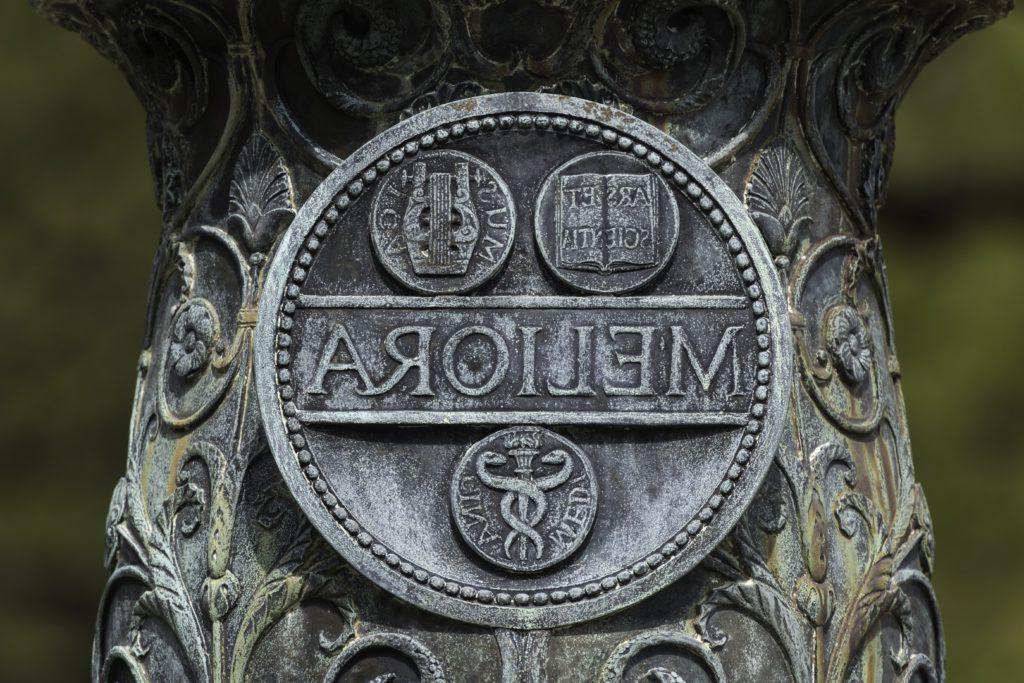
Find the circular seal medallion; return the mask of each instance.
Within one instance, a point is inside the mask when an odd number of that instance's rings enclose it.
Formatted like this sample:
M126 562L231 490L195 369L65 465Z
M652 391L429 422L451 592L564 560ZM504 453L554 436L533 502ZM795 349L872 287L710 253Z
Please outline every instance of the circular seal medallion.
M375 190L370 233L377 256L390 274L411 290L424 293L453 293L470 291L494 276L503 265L512 247L515 229L515 208L509 190L499 175L483 161L467 154L450 150L423 153L399 172L386 175Z
M424 111L383 132L345 160L308 198L273 254L260 300L255 345L255 374L262 420L275 461L297 503L325 540L352 566L385 590L424 609L458 620L504 628L551 628L591 619L631 606L682 577L716 547L744 513L771 464L785 420L792 359L786 303L770 253L733 190L682 143L623 112L588 101L544 94L510 93L468 99Z
M555 169L546 179L537 202L534 226L539 251L550 271L563 282L578 290L596 293L622 293L635 290L647 284L666 268L674 253L678 236L679 210L664 179L634 155L617 152L595 152L575 158Z
M581 449L564 437L541 427L513 427L495 433L471 446L457 465L451 486L451 509L457 526L465 542L484 559L500 567L517 572L539 571L565 560L581 546L590 531L597 508L598 492L590 460Z

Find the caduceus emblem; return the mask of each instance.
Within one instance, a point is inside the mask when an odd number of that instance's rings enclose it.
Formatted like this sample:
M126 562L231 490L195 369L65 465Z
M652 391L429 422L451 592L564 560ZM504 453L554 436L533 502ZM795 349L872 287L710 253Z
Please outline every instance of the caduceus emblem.
M508 462L508 456L494 451L484 451L477 456L476 472L482 482L493 489L506 492L500 501L500 510L503 520L511 529L504 539L505 556L512 559L515 548L520 560L528 560L529 546L533 546L535 558L540 560L544 555L545 541L535 528L545 516L548 506L546 493L557 488L569 480L573 472L573 464L569 453L561 449L554 449L540 457L541 464L559 466L556 473L535 477L534 462L541 450L541 433L535 429L509 433L505 440L506 451L516 460L515 477L493 474L488 468L505 466Z
M457 462L451 485L451 503L455 525L465 542L484 559L507 570L519 572L536 572L558 564L581 548L590 531L596 515L598 500L597 480L589 458L579 446L560 434L539 426L522 426L508 428L492 434L472 445Z

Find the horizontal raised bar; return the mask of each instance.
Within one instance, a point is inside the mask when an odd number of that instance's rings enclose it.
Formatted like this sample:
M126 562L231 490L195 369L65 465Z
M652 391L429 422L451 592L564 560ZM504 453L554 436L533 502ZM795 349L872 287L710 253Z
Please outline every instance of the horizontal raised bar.
M696 309L743 309L750 303L744 296L720 295L675 295L640 297L614 297L604 296L582 297L538 296L450 296L428 297L379 295L343 295L337 296L299 295L298 306L306 308L337 309L480 309Z
M733 413L659 413L635 411L604 411L584 412L538 411L389 411L366 410L362 411L298 411L297 417L301 422L315 424L406 425L435 425L439 424L488 425L523 424L550 425L605 425L628 426L739 426L747 424L748 418L745 414Z

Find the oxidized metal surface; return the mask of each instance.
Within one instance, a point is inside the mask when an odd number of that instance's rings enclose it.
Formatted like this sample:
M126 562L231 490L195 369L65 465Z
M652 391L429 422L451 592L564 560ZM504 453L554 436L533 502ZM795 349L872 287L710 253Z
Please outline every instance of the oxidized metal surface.
M375 193L373 209L369 219L370 233L377 258L392 276L408 288L421 293L447 294L471 291L495 276L504 265L514 243L516 220L514 200L503 179L480 159L452 150L421 153L398 173L389 173ZM381 159L381 168L389 168L392 159Z
M1009 11L1009 0L321 0L33 0L50 17L81 34L120 67L145 107L151 163L163 219L130 426L126 474L115 486L105 529L109 580L97 616L92 678L107 681L672 681L942 681L943 630L931 584L935 548L927 504L914 475L877 221L892 160L895 109L920 67L953 40Z
M536 572L561 562L572 555L583 543L591 531L598 504L598 490L593 468L587 455L568 439L540 427L513 427L496 432L470 447L457 464L450 483L451 511L463 541L488 562L514 572Z
M673 581L711 551L746 508L772 460L781 432L790 373L789 332L781 287L772 259L737 197L706 165L676 141L620 111L563 96L517 93L474 98L427 110L375 138L341 165L300 209L270 267L256 338L256 378L270 447L297 501L327 540L352 564L381 586L441 615L499 626L532 627L570 623L623 608ZM514 443L482 454L472 469L479 481L510 493L498 516L450 493L458 459L474 442L496 438L494 426L525 424L559 429L536 444ZM507 260L511 261L491 282L466 296L407 296L402 292L461 292ZM569 507L556 488L565 485L568 498L586 496L586 508ZM482 551L488 537L505 539L501 555ZM466 543L466 515L476 509L478 528ZM562 438L563 450L541 454L546 442ZM384 206L391 207L392 236L385 239ZM578 296L579 292L635 293L631 296ZM517 452L519 465L499 470ZM462 538L447 521L455 514Z

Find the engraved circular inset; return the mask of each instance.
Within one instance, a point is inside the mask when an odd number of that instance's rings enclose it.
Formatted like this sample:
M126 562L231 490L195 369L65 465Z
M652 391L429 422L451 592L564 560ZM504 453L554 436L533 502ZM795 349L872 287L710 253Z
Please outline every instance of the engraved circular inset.
M457 527L466 543L486 561L514 572L537 572L561 562L570 556L583 544L591 529L597 509L598 489L590 460L580 448L564 437L541 427L512 427L495 433L472 445L458 463L451 481L451 510Z
M679 579L707 556L736 524L760 486L781 438L792 372L792 349L785 297L771 255L736 195L699 157L662 132L614 108L560 96L506 92L428 109L385 131L343 162L310 196L279 243L265 277L254 344L256 383L263 425L275 460L295 500L326 541L354 568L392 594L445 617L502 628L552 628L595 618L637 603ZM643 294L622 295L634 282L584 296L569 294L551 276L533 231L511 231L506 264L493 272L486 294L443 289L437 296L396 295L394 281L377 263L379 247L365 234L393 178L418 173L411 165L445 151L451 163L423 171L450 175L456 193L459 159L475 158L494 170L481 176L503 178L509 213L534 214L542 188L554 171L658 177L633 183L667 189L678 215L675 253L657 251L667 264L643 273ZM531 476L543 479L571 461L574 472L585 472L600 503L571 512L591 526L553 555L552 525L571 482L546 491L546 516L538 517L528 495L520 514L517 495L508 504L509 518L541 535L543 552L500 514L504 493L480 490L485 514L501 544L474 541L470 511L453 512L454 473L512 476L514 456L496 434L509 427L544 434ZM465 274L416 275L411 260L399 271L408 280L465 285L484 246L478 242ZM444 177L434 181L438 196L433 218L445 215ZM613 166L565 166L594 157ZM493 462L474 460L470 452L494 452ZM567 453L540 464L549 448ZM392 209L408 209L406 201L393 199ZM625 270L614 276L637 277L642 271Z
M645 162L634 155L618 152L594 152L570 160L553 171L545 181L537 201L534 226L537 245L545 263L557 278L571 287L590 293L618 294L637 290L650 282L664 270L672 258L678 241L679 217L676 201L664 180Z
M515 231L515 207L509 190L502 178L486 163L468 154L450 150L419 153L405 160L400 169L387 174L376 190L371 217L370 232L376 255L387 271L409 289L426 294L459 293L473 290L494 276L504 264L512 248Z

